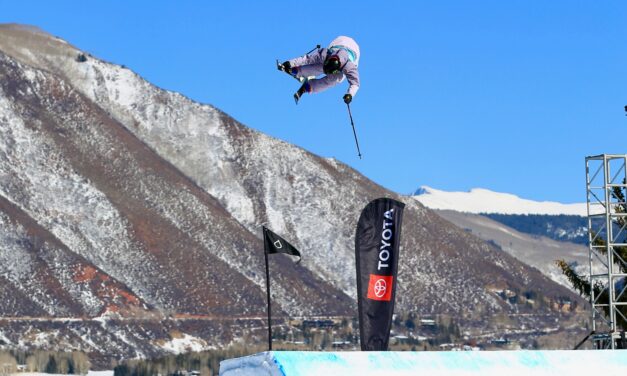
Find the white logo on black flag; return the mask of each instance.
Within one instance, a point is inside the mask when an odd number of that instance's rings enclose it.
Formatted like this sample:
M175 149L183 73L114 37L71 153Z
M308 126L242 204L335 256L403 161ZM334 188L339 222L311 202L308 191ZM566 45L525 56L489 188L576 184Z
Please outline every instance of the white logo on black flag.
M282 253L290 255L299 257L300 262L301 255L299 251L293 246L288 242L278 235L265 227L263 227L264 239L264 248L266 253L269 254Z

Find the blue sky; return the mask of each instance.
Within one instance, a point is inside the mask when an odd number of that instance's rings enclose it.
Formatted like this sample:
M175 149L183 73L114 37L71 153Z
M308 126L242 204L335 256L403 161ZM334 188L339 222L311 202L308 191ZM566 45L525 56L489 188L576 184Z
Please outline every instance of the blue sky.
M627 103L627 1L330 1L302 2L221 1L0 1L0 21L33 24L105 60L126 65L156 85L218 107L249 127L295 144L323 157L336 157L385 187L404 194L424 185L446 190L466 190L476 187L512 193L528 199L585 202L585 156L606 153L627 153L626 124L623 108ZM299 83L275 70L275 59L284 60L305 53L318 44L325 45L338 35L350 35L361 45L361 88L351 106L364 159L358 159L346 107L342 100L347 83L320 94L305 96L297 107L291 98Z

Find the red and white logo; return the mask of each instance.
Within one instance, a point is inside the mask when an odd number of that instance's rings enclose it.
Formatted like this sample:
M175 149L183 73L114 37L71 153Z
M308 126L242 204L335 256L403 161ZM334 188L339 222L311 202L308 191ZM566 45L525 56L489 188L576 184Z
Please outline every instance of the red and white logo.
M367 296L368 299L380 301L391 301L392 296L393 276L386 276L371 274L369 280Z

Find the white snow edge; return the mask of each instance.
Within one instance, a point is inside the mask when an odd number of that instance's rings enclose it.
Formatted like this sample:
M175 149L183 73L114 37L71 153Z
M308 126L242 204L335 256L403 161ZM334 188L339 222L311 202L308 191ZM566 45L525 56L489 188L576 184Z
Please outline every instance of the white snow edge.
M467 192L450 192L436 189L426 186L421 186L414 198L428 208L439 210L449 210L477 214L483 213L514 214L565 215L588 216L587 203L564 204L559 202L545 201L540 202L521 198L512 194L496 192L481 188L474 188Z

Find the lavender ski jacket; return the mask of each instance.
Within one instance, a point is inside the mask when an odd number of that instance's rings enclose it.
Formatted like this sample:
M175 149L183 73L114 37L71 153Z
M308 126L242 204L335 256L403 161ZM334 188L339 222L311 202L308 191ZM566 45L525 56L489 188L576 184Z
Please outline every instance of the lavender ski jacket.
M321 48L307 55L290 60L291 66L298 67L297 77L305 77L316 76L323 73L323 64L328 55L338 55L342 68L339 73L327 75L318 79L312 79L308 81L308 91L314 93L320 92L329 88L341 82L347 77L349 84L347 93L355 96L360 86L358 68L360 54L360 50L357 44L352 38L345 36L339 36L332 41L327 48Z

